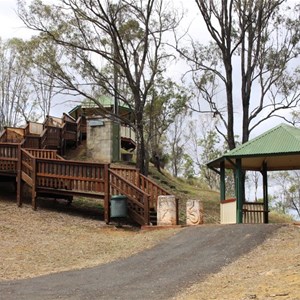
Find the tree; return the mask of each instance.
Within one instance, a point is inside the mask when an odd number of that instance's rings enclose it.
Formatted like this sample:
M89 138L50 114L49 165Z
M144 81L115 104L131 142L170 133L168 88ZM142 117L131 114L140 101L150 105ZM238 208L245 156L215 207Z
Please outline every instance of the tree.
M57 46L42 35L34 37L25 42L25 46L23 51L28 67L28 75L35 99L35 101L40 110L42 119L49 115L53 104L53 99L62 92L62 89L58 87L58 83L55 75L56 71L56 66L51 62L61 62L63 58L63 50Z
M184 114L180 114L175 116L174 122L170 128L168 136L169 151L170 159L169 157L171 171L174 177L178 177L181 172L183 164L184 164L185 147L184 134L184 123L183 125L184 118Z
M37 115L35 111L36 103L30 100L30 98L32 91L29 84L28 75L28 65L26 62L25 56L23 52L24 48L24 41L17 39L12 39L3 43L0 39L0 117L0 131L5 126L16 126L25 121L30 120L36 120Z
M180 39L177 40L177 50L191 64L192 78L199 92L199 100L198 105L192 105L193 109L201 112L206 111L220 118L221 124L217 126L217 130L225 138L230 150L236 147L235 132L242 132L242 143L248 141L251 132L264 121L271 117L280 116L281 111L297 107L300 99L299 78L300 73L296 61L299 51L300 30L299 17L300 8L299 4L292 8L284 6L285 0L196 0L196 4L205 23L211 39L209 45L203 45L198 42L192 41L192 49L182 49L179 45ZM241 126L236 126L235 121L241 119Z
M275 194L273 204L274 209L286 214L290 210L294 211L300 219L300 171L296 171L284 172L276 172L273 177L272 177L277 187L276 191L277 197Z
M186 112L186 104L189 98L187 91L172 80L170 78L166 79L160 76L159 76L154 87L151 90L151 96L145 107L145 112L144 116L146 143L150 161L154 163L158 170L160 170L161 165L164 165L164 158L166 157L165 148L166 136L170 127L174 122L175 117L178 115Z
M134 110L135 123L125 119L124 121L134 128L137 134L137 166L142 173L147 173L146 160L146 155L143 118L145 105L149 97L149 93L155 82L156 76L163 73L170 55L164 51L163 37L169 30L174 30L178 25L179 20L176 13L167 9L162 0L96 1L72 0L62 0L51 6L43 4L38 0L33 1L27 9L24 1L20 0L18 13L20 17L28 27L41 33L64 50L65 57L62 62L54 61L56 71L55 76L66 89L94 101L99 107L103 108L97 99L99 88L114 96L117 102L121 100ZM125 87L126 94L117 87L121 77ZM114 72L102 72L108 69ZM117 113L115 117L121 118Z
M212 189L219 188L219 176L214 172L206 167L206 163L218 157L223 153L222 148L218 134L215 130L216 120L212 120L207 116L203 115L196 120L191 121L188 125L188 128L186 136L187 145L186 146L186 150L189 154L190 157L193 157L194 163L197 168L199 174L201 179Z
M184 161L183 170L183 176L187 179L193 179L195 176L194 164L193 160L189 155L185 153L183 156Z

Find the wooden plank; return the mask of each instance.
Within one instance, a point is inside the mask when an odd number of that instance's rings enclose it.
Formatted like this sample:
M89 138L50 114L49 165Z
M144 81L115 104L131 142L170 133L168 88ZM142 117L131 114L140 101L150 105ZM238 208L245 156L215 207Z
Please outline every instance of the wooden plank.
M66 195L75 196L73 195L84 196L94 198L99 198L104 199L105 195L105 193L103 192L87 192L74 190L56 189L46 188L42 187L38 187L36 190L37 194L45 194L62 195Z
M31 188L32 185L32 178L29 177L26 173L22 171L22 180L26 182Z

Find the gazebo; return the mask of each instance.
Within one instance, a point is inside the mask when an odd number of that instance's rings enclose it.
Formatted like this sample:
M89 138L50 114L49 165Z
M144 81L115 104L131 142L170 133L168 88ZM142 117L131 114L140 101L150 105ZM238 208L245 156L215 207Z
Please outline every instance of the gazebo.
M251 213L258 212L262 214L259 222L268 223L268 171L293 170L300 169L300 129L286 124L281 124L226 153L222 156L208 163L207 166L211 169L217 172L220 176L220 199L222 204L233 200L226 200L225 169L230 169L234 170L236 186L236 223L245 223L247 212ZM261 172L263 179L263 202L260 209L248 209L250 204L245 202L243 173L248 170Z

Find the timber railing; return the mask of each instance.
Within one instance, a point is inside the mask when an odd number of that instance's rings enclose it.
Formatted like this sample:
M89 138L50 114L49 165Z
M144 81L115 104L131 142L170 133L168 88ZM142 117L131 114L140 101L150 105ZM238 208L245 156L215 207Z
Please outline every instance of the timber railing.
M80 117L76 120L64 113L63 118L59 118L47 116L43 123L31 122L27 122L26 128L9 127L5 127L0 136L0 142L7 143L20 143L24 141L23 146L25 148L55 149L59 150L62 155L65 152L67 145L73 145L78 146L86 132L86 128L83 123L83 119Z
M90 162L71 161L62 159L55 151L47 150L29 150L21 149L22 170L22 178L28 185L32 187L32 204L34 209L36 209L36 199L37 193L46 194L69 195L75 195L73 194L102 198L108 203L109 190L108 187L108 164L98 164Z
M36 158L45 159L53 159L64 160L64 158L63 158L57 154L57 150L39 149L26 149L26 153L27 151L28 153Z
M0 173L4 175L9 175L14 176L17 174L18 168L19 155L20 151L21 144L19 143L4 143L0 142Z
M157 204L158 196L163 195L170 195L170 193L166 190L158 185L156 182L140 173L138 169L133 168L129 168L117 166L114 166L110 168L115 172L135 185L141 190L150 196L149 204L149 208L156 208Z
M4 127L4 129L0 137L0 142L7 143L20 143L22 142L24 138L25 132L24 128L8 127Z
M264 204L262 203L252 202L254 203L248 202L243 204L243 223L264 223L264 216L265 212L264 208Z
M149 206L150 200L150 195L136 186L134 183L129 181L121 175L120 175L116 169L110 169L109 172L110 176L110 180L111 194L116 195L121 194L126 196L128 200L128 210L130 215L135 221L141 225L145 225L149 224L150 220Z

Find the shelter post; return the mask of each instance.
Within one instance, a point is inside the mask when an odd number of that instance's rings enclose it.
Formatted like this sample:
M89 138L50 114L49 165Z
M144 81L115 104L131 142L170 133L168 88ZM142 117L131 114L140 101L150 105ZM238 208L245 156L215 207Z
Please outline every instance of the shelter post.
M264 223L268 223L269 222L268 217L269 210L268 203L268 182L267 167L267 163L265 162L264 161L262 169L263 181L263 194L264 212Z
M225 200L226 196L226 192L225 177L225 165L224 161L220 163L220 199L221 201Z
M235 172L236 176L236 189L237 207L237 223L239 224L243 223L243 180L243 176L241 159L237 159L236 162L236 168Z

